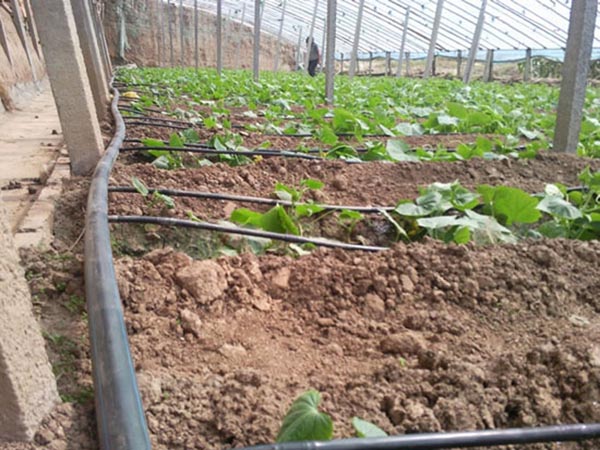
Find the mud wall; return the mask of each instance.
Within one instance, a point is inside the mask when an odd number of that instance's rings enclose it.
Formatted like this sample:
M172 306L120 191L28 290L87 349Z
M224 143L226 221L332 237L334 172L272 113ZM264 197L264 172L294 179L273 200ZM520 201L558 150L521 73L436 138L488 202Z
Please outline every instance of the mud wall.
M126 34L126 43L123 58L119 56L119 31L121 27L121 11L119 7L119 0L106 0L103 19L111 57L119 63L134 63L141 66L170 66L171 43L167 18L171 18L173 58L175 67L182 65L182 51L180 41L180 14L177 5L168 6L163 3L161 12L158 0L123 0L123 12ZM223 68L252 68L253 40L253 31L251 26L243 26L238 22L227 20L224 13L223 28ZM216 16L207 12L199 10L199 66L204 67L216 67ZM183 21L184 29L183 66L194 66L194 9L184 7ZM273 70L276 47L276 36L264 33L261 37L261 51L260 64L261 70ZM282 46L280 56L280 70L292 70L295 66L295 46L288 43ZM251 20L251 12L246 10L246 21ZM239 54L238 41L241 37Z
M17 16L13 11L10 3L4 1L0 8L0 113L14 108L26 94L34 90L34 81L39 80L45 77L45 69L38 41L34 43L31 20L30 22L28 14L29 8L24 4L27 0L23 0L19 3L21 7L22 24L24 33L24 41L19 37ZM28 60L25 45L30 56Z

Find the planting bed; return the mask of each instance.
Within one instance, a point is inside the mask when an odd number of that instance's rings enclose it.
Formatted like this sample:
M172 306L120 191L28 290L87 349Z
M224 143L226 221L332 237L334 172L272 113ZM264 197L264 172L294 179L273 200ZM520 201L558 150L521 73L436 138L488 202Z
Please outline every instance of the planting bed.
M503 217L493 211L490 228L502 222L517 243L499 244L490 231L486 245L477 245L478 233L471 229L467 245L447 244L428 236L441 236L407 228L407 239L398 239L393 224L382 215L367 213L354 227L342 226L337 214L320 211L299 221L302 234L346 243L383 246L389 250L374 252L275 245L243 246L245 237L145 224L113 224L111 228L116 271L134 361L154 449L220 449L274 442L283 418L293 400L311 388L322 392L322 409L334 419L334 438L353 437L351 419L356 416L374 423L389 434L486 429L600 422L600 278L598 241L542 238L530 219ZM324 122L312 125L311 137L267 136L254 129L240 133L243 147L254 148L269 139L272 149L297 151L301 140L306 148L323 148L319 158L341 142L359 148L368 140L383 142L389 154L378 154L384 161L303 160L278 156L250 157L240 163L185 152L169 171L151 164L146 152L123 152L111 173L110 186L136 189L109 193L109 214L116 216L155 216L210 223L233 220L232 212L245 207L263 215L274 206L231 199L174 197L153 198L152 187L274 199L277 182L298 191L306 180L317 180L324 185L303 189L301 204L395 208L404 198L412 203L430 184L457 182L474 193L484 184L510 186L531 194L560 195L546 185L580 186L583 169L600 170L600 163L594 159L541 152L523 137L506 139L507 130L490 127L461 128L461 122L443 118L442 123L457 125L449 134L406 136L400 153L384 142L398 137L341 136L327 145L323 139ZM197 124L194 144L216 147L213 136L223 136L248 125L246 105L223 114L223 104L197 107L179 99L169 106L163 97L151 106L186 117L186 107L206 120L216 110L230 121L228 129ZM411 162L408 148L456 148L465 143L486 147L498 137L496 160L466 157L454 162ZM133 124L128 127L127 139L170 141L178 149L191 134L167 128ZM529 449L596 449L600 441L582 443L536 444L509 447ZM288 111L300 116L322 102L291 106ZM528 158L518 158L517 146L527 146ZM177 82L172 83L172 96L183 95ZM123 79L140 81L144 74L127 74ZM149 108L152 99L146 93L139 103ZM422 223L404 216L402 225ZM465 212L450 208L445 217ZM140 146L140 142L128 141L124 147ZM364 130L376 134L373 122ZM563 192L565 203L576 198ZM485 213L485 201L476 210ZM535 204L541 201L522 193ZM149 72L147 78L163 76Z

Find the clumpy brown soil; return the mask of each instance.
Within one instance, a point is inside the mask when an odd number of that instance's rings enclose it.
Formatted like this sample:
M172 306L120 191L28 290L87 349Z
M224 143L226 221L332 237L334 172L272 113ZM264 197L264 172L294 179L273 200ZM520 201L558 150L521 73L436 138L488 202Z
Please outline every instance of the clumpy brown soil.
M139 259L121 258L116 264L130 338L152 436L156 449L213 449L272 442L287 408L294 398L311 387L323 392L323 408L335 419L335 437L351 437L350 419L355 415L374 422L389 433L500 428L600 421L600 304L598 300L600 244L557 240L488 247L448 246L432 241L395 247L390 251L374 254L321 250L296 260L280 256L244 256L197 262L166 247ZM600 442L580 444L523 446L518 448L595 449Z

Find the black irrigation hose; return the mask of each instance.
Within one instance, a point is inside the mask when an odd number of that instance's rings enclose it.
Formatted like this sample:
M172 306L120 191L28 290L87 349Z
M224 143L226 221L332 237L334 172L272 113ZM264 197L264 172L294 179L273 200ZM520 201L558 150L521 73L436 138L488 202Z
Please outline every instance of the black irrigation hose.
M123 118L126 122L133 120L147 121L162 122L168 122L176 124L187 125L194 126L191 122L184 121L179 119L175 119L166 117L157 117L142 115L138 115L134 116L123 116Z
M165 123L154 123L134 120L128 122L127 125L137 126L156 127L170 128L171 129L186 130L190 128L189 126L177 125Z
M245 156L251 156L274 157L282 156L286 157L313 160L319 160L324 159L319 157L303 153L286 151L260 150L241 151L231 150L218 150L214 148L194 147L169 147L139 146L137 147L128 147L120 149L122 152L155 150L160 151L197 153L204 154L220 155L224 154L228 155Z
M210 231L276 240L292 243L305 244L313 244L317 246L350 250L358 250L374 252L388 250L387 247L368 246L344 243L336 241L320 238L311 238L287 234L270 232L253 229L222 225L206 222L195 221L163 217L145 216L122 216L112 215L108 217L109 222L114 223L155 224L155 225L172 226L205 230Z
M278 205L288 206L309 205L309 203L298 202L294 202L278 199L255 197L221 193L217 193L198 191L190 191L147 187L150 193L158 192L158 193L174 197L202 198L205 199L235 201L245 203L251 203L269 205L273 206ZM311 205L322 207L324 210L335 211L349 210L364 213L378 213L383 210L389 212L394 210L394 207L384 206L380 207L362 206L354 206L332 205L313 203ZM108 190L115 193L139 193L135 188L127 186L111 186Z
M421 433L406 435L365 439L345 439L322 442L313 441L263 445L237 449L238 450L410 450L426 450L496 446L518 444L577 441L596 438L600 437L600 424L578 424L576 425L564 425L533 428L519 428L495 430L437 433Z
M112 110L116 126L116 132L109 146L94 171L88 197L85 227L85 283L95 394L96 417L101 450L139 450L150 449L151 445L128 343L122 308L113 263L108 222L108 197L107 190L110 173L125 135L125 125L117 108L119 91L113 88L114 96Z

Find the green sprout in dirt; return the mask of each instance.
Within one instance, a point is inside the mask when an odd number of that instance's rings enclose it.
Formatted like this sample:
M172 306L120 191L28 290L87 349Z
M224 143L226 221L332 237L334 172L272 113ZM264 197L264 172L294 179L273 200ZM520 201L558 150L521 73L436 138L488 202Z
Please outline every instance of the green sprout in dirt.
M132 184L136 191L142 195L146 199L148 206L153 207L160 206L169 209L175 208L175 202L173 198L167 195L161 193L155 190L151 195L149 189L138 177L132 177Z

